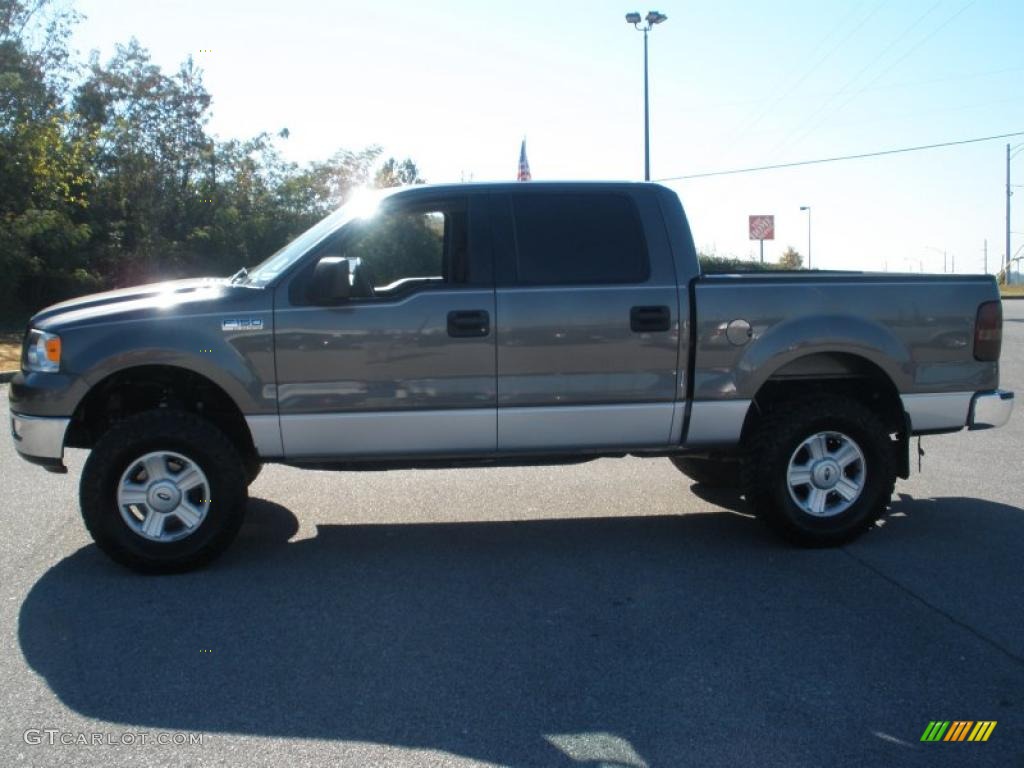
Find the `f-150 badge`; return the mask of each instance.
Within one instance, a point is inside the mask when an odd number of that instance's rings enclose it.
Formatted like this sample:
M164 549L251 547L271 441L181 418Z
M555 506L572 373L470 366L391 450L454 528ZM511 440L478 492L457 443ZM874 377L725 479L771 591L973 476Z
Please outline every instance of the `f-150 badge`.
M258 331L263 329L264 325L263 320L259 318L230 318L222 321L222 331Z

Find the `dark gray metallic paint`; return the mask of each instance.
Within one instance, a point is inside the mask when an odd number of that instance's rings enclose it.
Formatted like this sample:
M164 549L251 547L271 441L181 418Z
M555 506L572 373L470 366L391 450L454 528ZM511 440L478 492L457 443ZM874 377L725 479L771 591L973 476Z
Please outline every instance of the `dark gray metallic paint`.
M395 410L496 407L496 386L493 332L484 338L451 338L447 331L447 314L459 310L485 310L494 318L494 290L468 289L429 289L395 301L351 304L337 307L281 307L277 312L278 393L282 417L297 414Z
M165 283L92 296L51 307L32 318L32 327L60 332L62 343L62 358L60 374L18 373L11 383L11 407L15 412L44 416L70 416L87 392L110 374L138 366L163 365L187 369L203 375L224 389L246 415L277 413L274 389L272 291L227 285L224 280L190 280ZM262 331L223 332L221 322L228 318L263 319Z
M790 362L815 353L832 352L857 355L879 366L903 394L993 389L998 385L998 363L973 360L973 328L979 303L998 299L997 287L992 277L831 274L809 273L805 275L725 277L703 278L695 285L699 320L694 382L694 399L752 398L764 382ZM725 336L729 321L741 317L750 323L754 332L749 345L733 346Z
M497 327L498 407L673 402L681 379L680 358L680 303L676 273L656 198L651 189L626 187L637 209L644 232L650 259L649 277L645 283L628 285L570 285L535 287L516 286L507 266L515 261L508 245L514 242L510 216L496 216L494 243L506 246L498 252ZM670 330L638 333L630 330L630 310L636 306L667 306L671 313ZM514 189L509 195L529 194L529 190Z
M651 280L640 286L513 288L503 279L508 243L498 220L494 242L479 236L475 258L488 265L493 255L496 285L431 288L396 301L323 308L290 305L287 290L294 269L265 290L227 284L222 280L180 281L95 295L49 308L32 319L32 326L61 333L64 355L60 374L17 374L11 385L11 410L37 416L70 416L90 388L112 373L139 365L172 365L198 372L224 388L246 416L265 418L281 415L403 413L465 409L540 413L548 406L560 409L667 404L677 435L692 412L714 415L713 403L742 405L770 376L793 371L807 355L836 352L865 358L887 373L902 395L992 390L998 384L998 365L972 359L974 315L980 302L999 298L991 277L836 274L832 273L700 277L692 237L678 197L661 186L634 184L535 184L501 184L411 188L390 196L398 203L459 194L476 201L539 190L612 190L633 196L640 211L651 254ZM488 310L493 331L484 338L450 338L444 329L448 310ZM638 305L669 305L673 323L666 333L635 334L629 330L629 308ZM227 318L263 319L263 330L225 332L220 323ZM730 341L727 328L736 319L751 324L749 343ZM491 231L476 218L473 232Z
M500 406L526 406L658 402L673 402L677 386L679 333L675 316L669 332L635 333L630 330L630 308L637 305L677 305L675 285L644 285L640 286L567 286L563 288L498 289L498 365Z

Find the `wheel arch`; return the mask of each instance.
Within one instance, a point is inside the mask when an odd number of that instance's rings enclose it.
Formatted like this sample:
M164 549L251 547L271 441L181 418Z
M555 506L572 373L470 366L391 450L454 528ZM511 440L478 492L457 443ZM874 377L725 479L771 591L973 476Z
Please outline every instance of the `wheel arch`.
M737 392L751 398L769 381L784 377L834 376L862 370L868 364L873 372L879 372L899 390L900 386L907 387L913 374L913 361L908 347L889 328L865 318L845 315L815 315L799 317L773 325L745 349L736 366L735 381Z
M259 457L253 435L239 405L222 386L203 374L187 368L166 364L149 364L122 368L107 375L91 387L75 408L65 439L67 447L91 448L100 435L119 419L145 411L164 408L181 410L195 414L211 422L223 431L244 458L253 459Z
M832 350L815 352L791 359L768 375L754 395L743 424L741 440L745 442L760 421L789 403L817 395L828 394L845 397L859 402L878 414L894 439L899 475L906 478L909 474L909 445L910 429L896 383L876 362L864 356L847 351Z

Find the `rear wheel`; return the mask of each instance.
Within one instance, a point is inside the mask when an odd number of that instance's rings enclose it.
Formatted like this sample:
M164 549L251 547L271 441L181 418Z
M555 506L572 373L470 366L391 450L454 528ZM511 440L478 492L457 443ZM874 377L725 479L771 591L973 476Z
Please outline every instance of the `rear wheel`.
M805 546L832 546L850 541L868 529L888 507L896 480L895 450L884 422L873 412L855 400L841 397L823 396L811 400L784 405L760 422L751 437L744 467L744 485L747 499L760 518L785 537Z
M80 504L85 524L99 547L112 559L135 570L147 572L175 572L197 567L216 557L231 543L242 522L246 498L246 476L243 461L227 437L210 423L191 414L167 409L140 413L120 421L98 440L84 467L80 488Z
M740 472L741 466L739 462L719 459L684 457L671 457L671 461L679 471L697 483L713 488L720 488L739 487L741 482Z

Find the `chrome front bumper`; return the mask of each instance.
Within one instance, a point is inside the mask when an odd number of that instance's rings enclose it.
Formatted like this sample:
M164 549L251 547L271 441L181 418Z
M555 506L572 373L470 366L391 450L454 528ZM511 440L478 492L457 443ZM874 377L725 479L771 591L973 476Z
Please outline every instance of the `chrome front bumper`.
M1000 427L1006 424L1010 417L1013 407L1014 393L1009 391L998 390L990 392L978 393L972 398L967 425L969 429L974 430Z
M18 452L25 458L36 463L60 463L63 457L64 439L70 420L66 418L26 416L12 412L10 416L12 438Z

